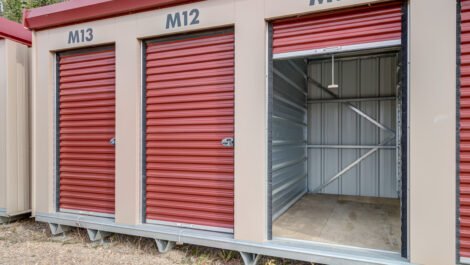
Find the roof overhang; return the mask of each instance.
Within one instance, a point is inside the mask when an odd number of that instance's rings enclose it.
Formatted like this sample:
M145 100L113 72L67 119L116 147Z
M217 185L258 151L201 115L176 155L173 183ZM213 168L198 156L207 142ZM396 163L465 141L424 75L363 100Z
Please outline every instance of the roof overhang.
M0 39L4 38L13 40L14 41L21 43L28 46L31 46L32 38L32 32L24 28L24 26L20 24L1 17L0 18Z
M23 11L23 22L24 26L32 30L40 30L48 28L57 27L84 22L94 20L112 17L155 9L203 0L116 0L72 0L51 5Z

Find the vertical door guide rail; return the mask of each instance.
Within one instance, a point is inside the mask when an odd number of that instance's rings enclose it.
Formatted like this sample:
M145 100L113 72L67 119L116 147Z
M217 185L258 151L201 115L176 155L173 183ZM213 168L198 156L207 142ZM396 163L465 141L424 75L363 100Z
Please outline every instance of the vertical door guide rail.
M458 184L459 190L459 198L458 202L459 208L459 224L458 228L459 232L459 248L460 262L470 265L470 150L469 146L470 140L470 37L470 0L462 0L460 3L460 11L459 16L460 20L458 40L460 40L458 52L460 52L458 60L460 62L458 71L459 75L459 100L458 102L459 108L458 112L459 116L458 138L459 142L458 167L459 180Z

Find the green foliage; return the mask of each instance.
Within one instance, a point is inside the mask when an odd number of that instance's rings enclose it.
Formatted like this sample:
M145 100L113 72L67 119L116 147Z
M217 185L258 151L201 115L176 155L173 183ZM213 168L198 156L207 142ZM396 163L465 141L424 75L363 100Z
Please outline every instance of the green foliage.
M3 0L4 6L4 12L3 16L7 18L8 19L21 23L23 9L27 8L28 9L52 4L62 1L60 0Z

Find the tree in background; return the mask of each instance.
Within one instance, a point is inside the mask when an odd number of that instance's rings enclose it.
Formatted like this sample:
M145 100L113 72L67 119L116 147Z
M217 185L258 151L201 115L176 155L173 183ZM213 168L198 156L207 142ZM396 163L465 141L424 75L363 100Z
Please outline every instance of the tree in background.
M22 17L22 10L26 8L26 9L38 7L53 4L59 2L61 2L61 0L0 0L1 1L3 2L4 6L4 11L3 16L7 18L8 19L21 23Z

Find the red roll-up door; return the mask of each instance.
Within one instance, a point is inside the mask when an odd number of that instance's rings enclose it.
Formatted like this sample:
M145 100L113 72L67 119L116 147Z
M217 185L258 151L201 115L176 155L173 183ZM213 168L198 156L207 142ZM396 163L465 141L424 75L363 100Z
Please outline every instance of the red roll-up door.
M83 50L58 54L59 93L59 149L60 203L60 211L67 211L82 212L100 215L105 214L114 214L115 204L115 152L113 140L115 133L115 56L114 47L97 49L96 50Z
M278 20L273 22L273 53L276 54L311 50L350 45L382 42L386 41L401 40L402 14L403 1L394 1L392 2L356 7L348 9L317 13L312 15Z
M233 139L234 135L234 36L232 32L224 32L202 35L188 36L175 40L158 40L148 43L146 53L146 173L146 213L148 222L164 223L227 231L233 230L234 201L234 148L221 145L222 139Z
M460 68L460 155L460 256L466 258L470 258L470 0L461 0L461 54L460 59L461 63Z

